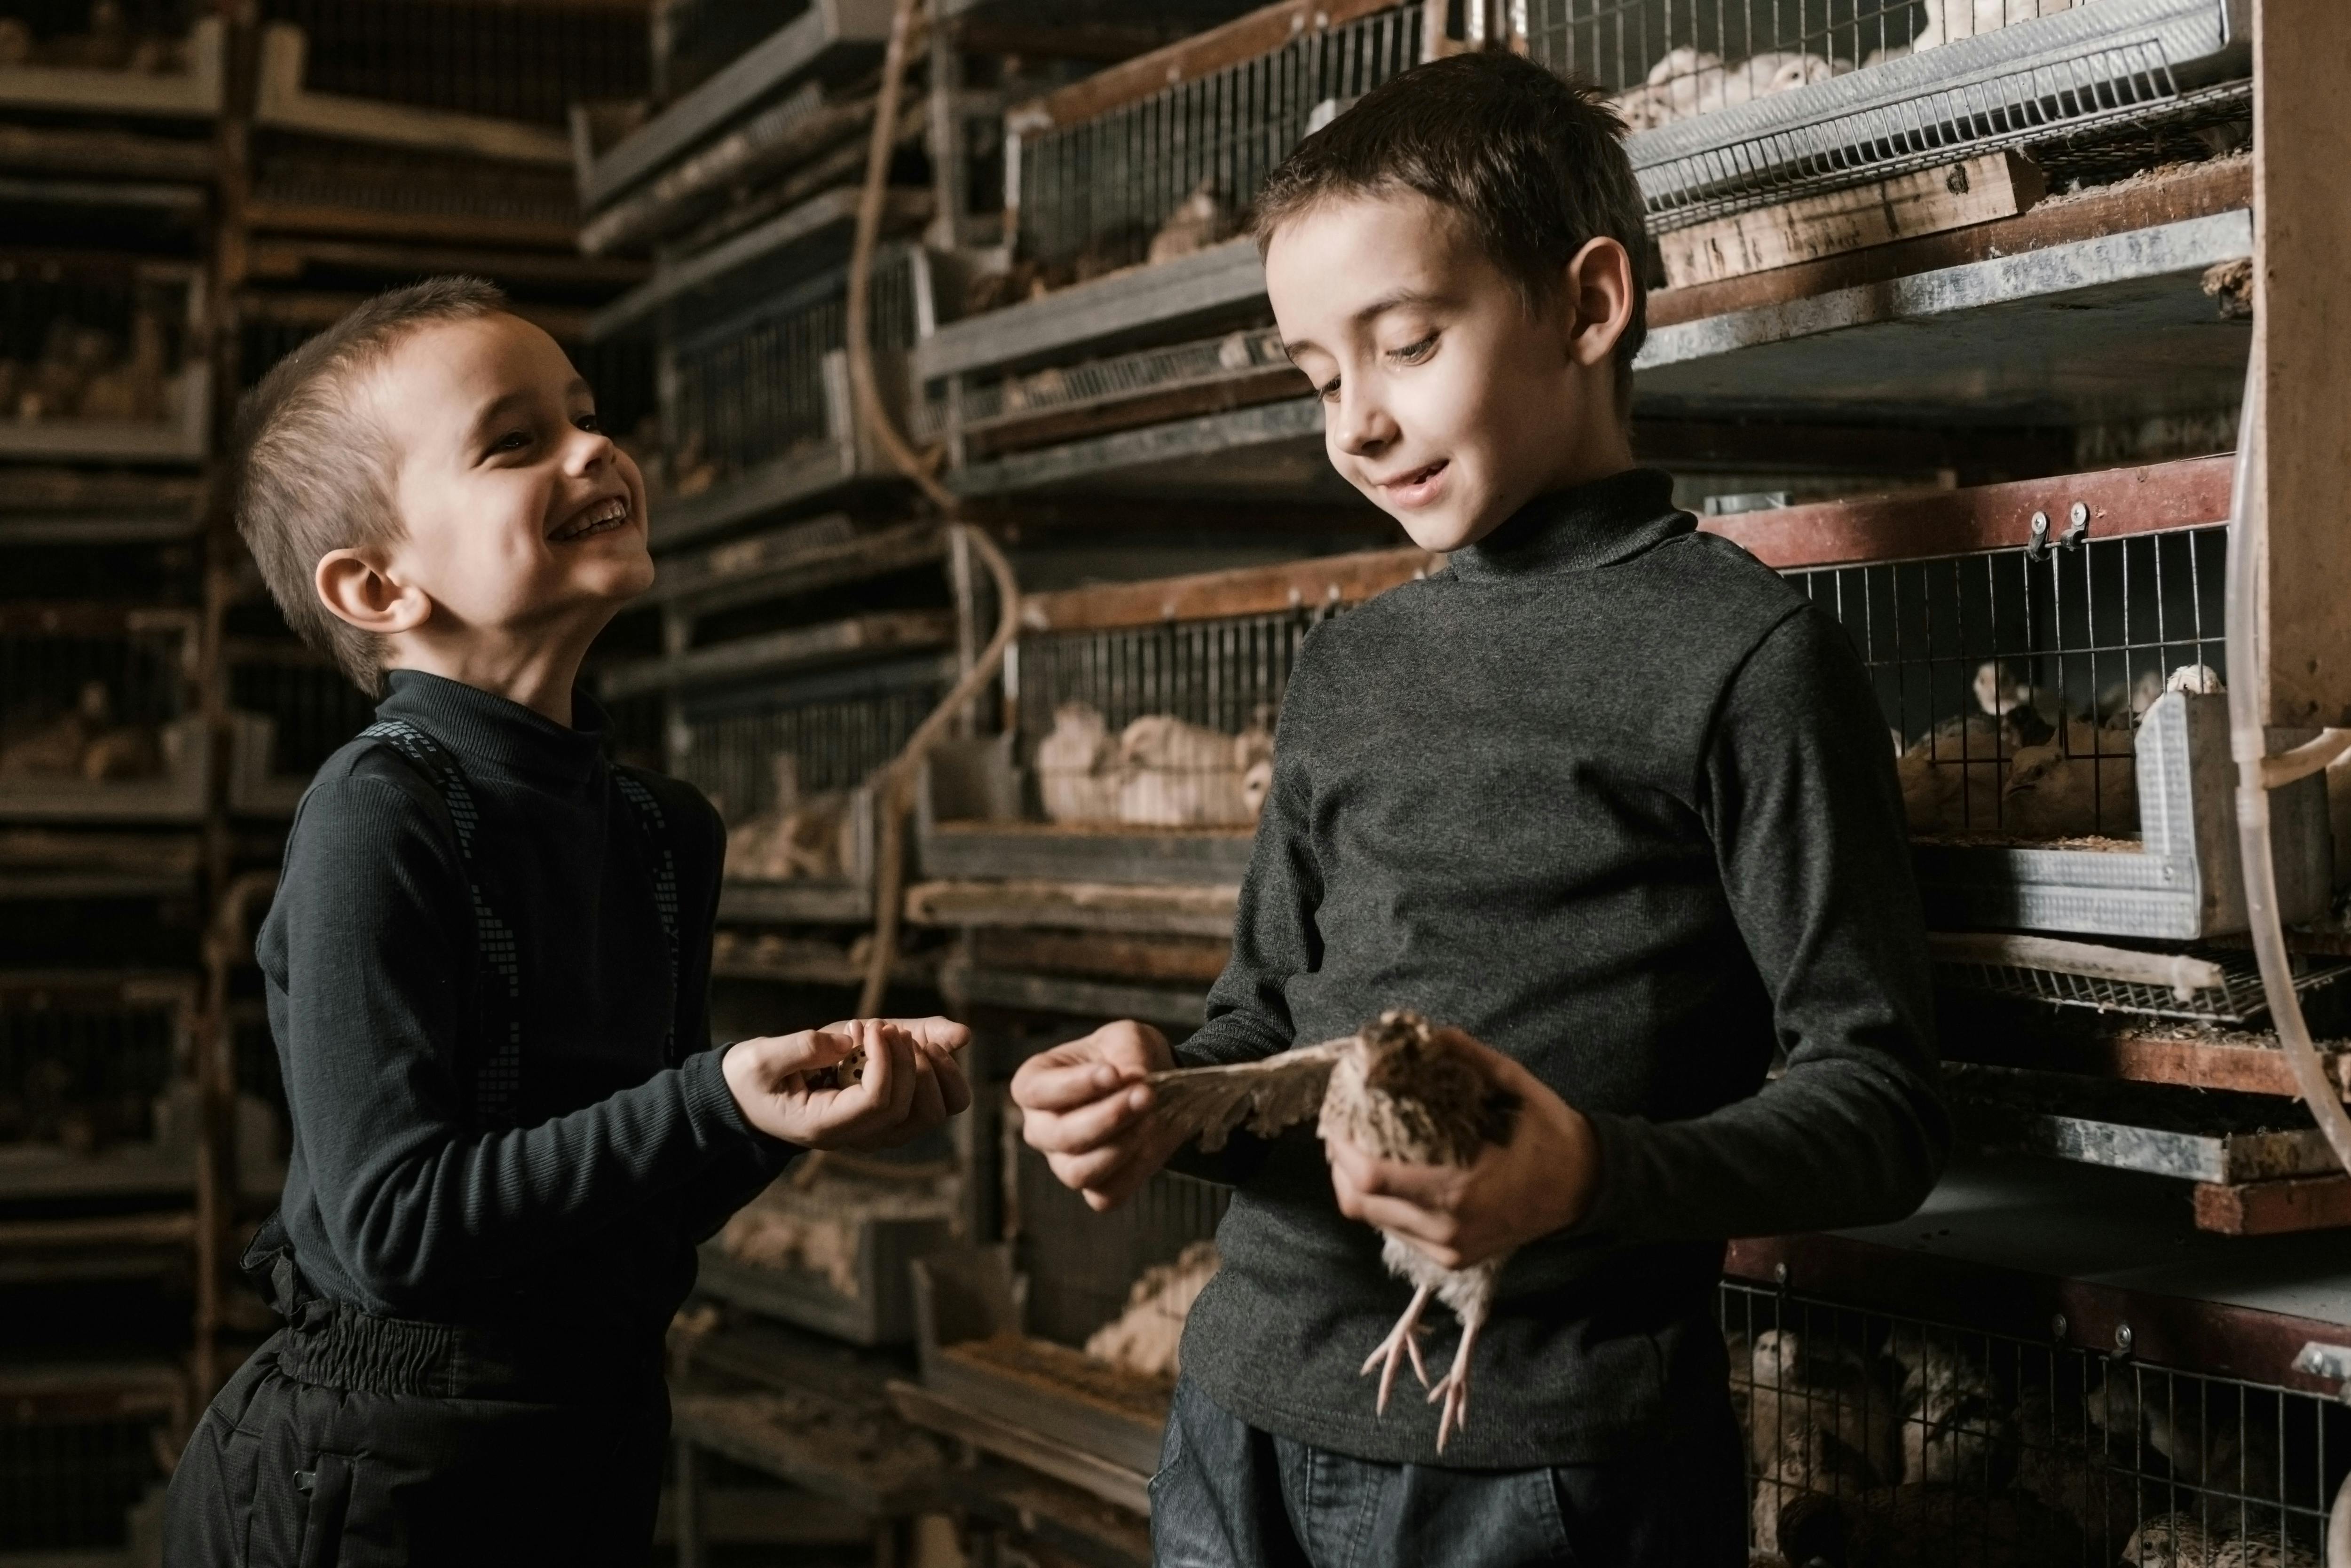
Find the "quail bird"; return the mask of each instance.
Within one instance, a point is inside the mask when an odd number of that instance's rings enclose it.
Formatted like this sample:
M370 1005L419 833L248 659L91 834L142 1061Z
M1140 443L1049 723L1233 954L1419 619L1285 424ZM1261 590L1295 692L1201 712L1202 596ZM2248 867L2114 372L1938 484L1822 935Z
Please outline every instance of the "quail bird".
M1517 1095L1492 1083L1450 1032L1409 1011L1392 1009L1352 1036L1300 1048L1256 1062L1158 1072L1149 1076L1155 1118L1215 1151L1237 1125L1266 1136L1314 1114L1324 1141L1340 1133L1376 1157L1425 1165L1469 1166L1487 1145L1508 1144L1520 1103ZM1383 1262L1390 1272L1413 1283L1416 1294L1396 1325L1364 1364L1363 1375L1380 1374L1376 1408L1384 1415L1400 1365L1408 1358L1425 1386L1429 1381L1416 1336L1432 1295L1452 1308L1462 1324L1461 1340L1447 1375L1429 1388L1429 1403L1440 1403L1438 1452L1466 1421L1471 1359L1507 1253L1460 1270L1445 1270L1404 1240L1384 1232Z

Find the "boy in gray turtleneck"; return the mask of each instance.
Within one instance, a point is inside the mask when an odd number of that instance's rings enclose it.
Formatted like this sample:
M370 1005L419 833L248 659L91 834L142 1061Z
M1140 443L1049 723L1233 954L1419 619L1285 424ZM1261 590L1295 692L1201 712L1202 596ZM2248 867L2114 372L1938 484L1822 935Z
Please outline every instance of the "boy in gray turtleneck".
M1242 894L1230 962L1183 1051L1131 1021L1030 1060L1014 1082L1028 1139L1097 1207L1121 1202L1176 1152L1147 1115L1149 1070L1251 1059L1351 1032L1385 1008L1411 1008L1475 1036L1475 1059L1523 1104L1511 1136L1467 1169L1378 1161L1341 1136L1236 1143L1220 1173L1238 1187L1217 1237L1223 1267L1192 1309L1151 1521L1163 1564L1743 1564L1745 1466L1712 1308L1725 1239L1895 1218L1922 1199L1944 1158L1923 934L1883 717L1843 630L1774 574L1672 507L1667 476L1633 465L1629 370L1643 332L1642 202L1602 99L1507 53L1425 63L1364 97L1275 172L1255 204L1270 297L1289 352L1320 391L1333 466L1449 565L1317 629L1299 653L1279 726L1274 779ZM1453 1270L1507 1254L1466 1427L1437 1454L1437 1411L1401 1400L1381 1418L1359 1374L1411 1292L1380 1264L1382 1229Z
M725 831L689 785L605 762L602 713L573 685L590 640L652 578L642 476L599 427L592 393L554 341L480 282L443 278L374 298L294 353L256 388L240 434L239 526L290 624L382 700L375 725L329 759L301 802L258 953L291 1113L293 1144L284 1199L246 1260L287 1322L221 1391L194 1433L169 1489L166 1559L178 1568L227 1563L644 1563L650 1550L668 1427L663 1333L695 1281L694 1248L802 1150L903 1144L969 1103L955 1055L968 1035L948 1020L862 1021L710 1050L705 998ZM864 1050L860 1082L823 1088L810 1075Z

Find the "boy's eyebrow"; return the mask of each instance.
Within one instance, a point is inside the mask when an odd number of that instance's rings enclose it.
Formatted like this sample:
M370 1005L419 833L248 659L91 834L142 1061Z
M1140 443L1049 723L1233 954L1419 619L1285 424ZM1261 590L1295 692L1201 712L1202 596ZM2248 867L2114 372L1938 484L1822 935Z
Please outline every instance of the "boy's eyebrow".
M1410 307L1446 303L1447 297L1438 292L1427 289L1405 287L1394 290L1373 300L1353 313L1351 320L1357 325L1365 324L1392 310ZM1298 353L1316 347L1310 339L1284 341L1282 347L1286 354L1294 361Z
M486 434L487 428L514 408L530 402L533 394L526 389L517 389L496 398L483 408L473 423L471 439L477 441ZM592 393L585 377L576 376L565 387L563 396L567 401L575 396Z

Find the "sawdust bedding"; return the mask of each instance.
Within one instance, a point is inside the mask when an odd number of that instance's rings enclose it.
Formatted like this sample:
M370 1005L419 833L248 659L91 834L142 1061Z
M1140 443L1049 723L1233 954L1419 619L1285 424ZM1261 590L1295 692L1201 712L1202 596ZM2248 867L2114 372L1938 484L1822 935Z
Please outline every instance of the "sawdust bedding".
M1057 1393L1073 1394L1126 1415L1154 1422L1165 1419L1175 1380L1172 1375L1153 1376L1120 1367L1055 1343L1008 1333L944 1347L943 1353L977 1367L1034 1384L1046 1385Z

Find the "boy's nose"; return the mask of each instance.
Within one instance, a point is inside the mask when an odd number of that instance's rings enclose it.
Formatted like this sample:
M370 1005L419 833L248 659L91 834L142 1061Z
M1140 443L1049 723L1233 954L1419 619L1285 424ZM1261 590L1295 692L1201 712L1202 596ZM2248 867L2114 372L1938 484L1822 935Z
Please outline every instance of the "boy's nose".
M1376 398L1349 395L1343 389L1340 401L1330 415L1332 439L1344 453L1358 457L1375 455L1395 443L1399 433L1395 423Z
M566 469L576 474L584 474L611 460L617 448L609 435L601 431L579 430L575 426L566 456Z

